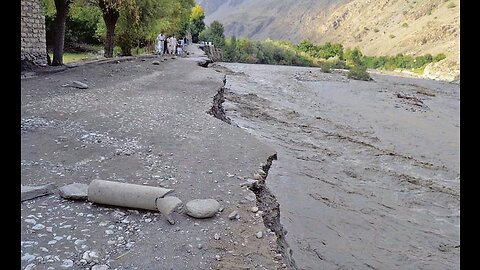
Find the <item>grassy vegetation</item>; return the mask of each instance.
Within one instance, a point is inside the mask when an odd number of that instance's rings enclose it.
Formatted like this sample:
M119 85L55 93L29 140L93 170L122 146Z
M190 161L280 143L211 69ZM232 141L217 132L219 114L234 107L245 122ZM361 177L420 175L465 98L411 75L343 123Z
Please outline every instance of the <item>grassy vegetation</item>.
M349 69L348 77L353 79L364 80L371 80L366 68L389 70L401 69L408 70L418 74L422 74L426 65L432 62L436 62L446 58L445 54L440 54L433 56L429 54L414 57L409 55L399 54L395 56L364 56L358 48L345 50L341 44L336 44L326 43L322 45L317 45L307 41L303 41L297 45L291 43L286 41L274 41L270 40L262 41L252 41L243 38L237 41L235 37L230 38L232 39L227 39L223 48L223 61L230 62L252 63L259 64L272 64L319 67L324 73L332 72L332 69Z
M63 55L63 63L65 64L79 61L84 60L90 59L94 59L99 55L89 52L65 52ZM53 53L49 53L50 57L50 59L53 59Z

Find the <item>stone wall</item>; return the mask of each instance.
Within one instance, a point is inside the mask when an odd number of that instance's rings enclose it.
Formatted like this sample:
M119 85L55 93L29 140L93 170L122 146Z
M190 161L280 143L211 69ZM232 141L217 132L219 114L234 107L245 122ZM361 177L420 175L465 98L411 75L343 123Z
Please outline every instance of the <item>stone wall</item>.
M45 19L41 0L21 0L21 65L23 69L33 64L36 65L43 66L47 65L46 35L45 28Z

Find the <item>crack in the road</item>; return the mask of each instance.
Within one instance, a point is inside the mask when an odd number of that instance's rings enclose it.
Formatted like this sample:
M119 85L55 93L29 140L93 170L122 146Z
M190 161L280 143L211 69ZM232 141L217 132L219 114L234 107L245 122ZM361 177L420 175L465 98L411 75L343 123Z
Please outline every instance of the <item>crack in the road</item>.
M287 233L280 221L280 206L276 198L266 185L265 181L273 161L277 159L277 155L276 153L268 157L266 164L262 165L262 169L265 173L260 180L248 188L256 195L256 206L263 212L262 217L265 228L266 227L275 233L277 240L276 242L277 246L277 252L281 254L283 262L289 269L297 270L298 268L293 258L293 253L288 244L285 237ZM217 93L213 98L213 104L211 108L207 113L212 115L218 119L229 124L235 124L226 115L222 105L225 99L224 96L226 80L226 76L223 77L223 86L219 89Z

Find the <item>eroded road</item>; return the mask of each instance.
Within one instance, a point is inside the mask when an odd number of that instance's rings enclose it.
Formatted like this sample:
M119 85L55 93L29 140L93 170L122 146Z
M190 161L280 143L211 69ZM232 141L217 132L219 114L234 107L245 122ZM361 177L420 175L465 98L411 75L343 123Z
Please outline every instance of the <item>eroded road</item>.
M460 138L460 85L429 80L372 74L374 81L367 82L350 80L341 72L321 73L319 69L280 66L216 63L210 67L226 75L224 108L227 116L237 125L273 147L277 152L277 158L270 169L266 183L280 204L281 222L287 231L286 239L292 250L296 266L300 269L460 269L460 263Z

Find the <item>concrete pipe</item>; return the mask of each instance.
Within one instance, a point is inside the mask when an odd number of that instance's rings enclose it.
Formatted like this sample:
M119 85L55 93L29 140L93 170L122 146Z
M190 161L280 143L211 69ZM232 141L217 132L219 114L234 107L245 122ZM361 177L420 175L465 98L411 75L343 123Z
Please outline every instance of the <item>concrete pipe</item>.
M158 211L156 203L157 198L161 198L174 190L157 187L132 184L101 180L93 180L88 187L88 200L95 203L119 206L130 208L144 209Z

